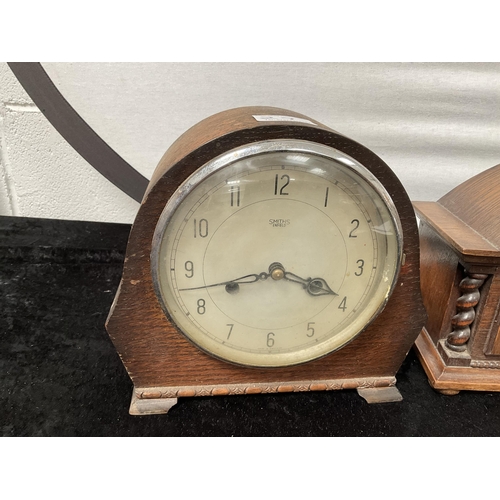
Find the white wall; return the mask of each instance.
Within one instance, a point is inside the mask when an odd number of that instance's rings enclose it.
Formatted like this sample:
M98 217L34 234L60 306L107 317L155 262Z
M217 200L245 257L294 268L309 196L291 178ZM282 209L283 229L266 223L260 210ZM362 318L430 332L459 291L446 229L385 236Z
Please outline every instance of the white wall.
M0 215L9 215L99 221L132 222L139 205L104 178L72 149L32 103L6 64L0 63Z
M44 68L67 100L97 133L140 173L149 178L165 150L185 130L205 117L228 108L250 105L267 105L287 108L309 115L370 148L389 164L399 177L413 200L435 200L466 179L500 162L500 64L321 63L43 63ZM5 63L0 63L0 214L73 219L132 222L139 205L101 176L66 143L31 102Z

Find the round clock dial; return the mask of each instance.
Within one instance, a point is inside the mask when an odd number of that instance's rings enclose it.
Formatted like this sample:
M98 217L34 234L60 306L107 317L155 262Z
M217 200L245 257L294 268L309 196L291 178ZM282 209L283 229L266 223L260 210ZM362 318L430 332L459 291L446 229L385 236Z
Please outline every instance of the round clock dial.
M157 296L165 312L183 334L203 351L228 362L255 367L274 367L295 365L319 358L346 345L368 326L384 307L393 289L399 273L402 251L401 225L390 196L373 175L357 161L336 149L303 140L258 141L226 153L203 166L184 182L166 205L156 228L152 250L152 269Z

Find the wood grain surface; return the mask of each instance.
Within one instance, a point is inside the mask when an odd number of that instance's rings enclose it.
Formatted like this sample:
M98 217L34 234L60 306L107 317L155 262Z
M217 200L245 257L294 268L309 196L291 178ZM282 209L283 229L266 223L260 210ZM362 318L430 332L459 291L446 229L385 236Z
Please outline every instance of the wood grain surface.
M500 164L464 182L436 202L415 202L414 206L421 221L421 274L423 298L429 317L425 327L416 344L419 355L432 386L447 393L463 390L500 391L500 334L499 330L500 308Z
M222 388L240 384L249 388L261 384L298 390L303 383L318 384L326 380L352 380L351 386L363 385L363 379L381 379L386 386L394 383L394 376L421 330L426 318L420 291L420 273L419 236L413 207L402 185L387 165L370 150L309 118L283 109L251 107L227 111L209 118L192 128L174 143L161 160L147 190L130 235L121 284L107 320L107 329L135 386L140 388L197 387ZM336 148L351 156L369 169L382 183L390 194L400 215L403 233L405 259L394 291L385 309L364 332L340 350L320 359L295 367L265 369L241 367L218 360L200 351L183 336L164 314L156 297L152 282L150 256L153 233L164 206L180 184L192 173L211 159L238 146L258 141L283 138L308 140ZM294 122L259 122L252 118L254 114L288 115L311 120L314 124Z

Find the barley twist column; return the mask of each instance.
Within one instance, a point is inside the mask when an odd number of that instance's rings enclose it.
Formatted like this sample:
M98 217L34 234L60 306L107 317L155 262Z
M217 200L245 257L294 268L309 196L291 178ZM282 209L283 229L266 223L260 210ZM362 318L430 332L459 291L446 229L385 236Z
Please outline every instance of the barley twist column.
M462 294L457 300L456 306L457 314L452 318L451 322L453 331L448 336L446 340L446 346L451 349L457 351L464 351L471 334L470 326L473 322L475 318L475 307L478 303L480 299L480 293L479 289L489 275L483 274L478 274L470 273L459 283L459 289Z

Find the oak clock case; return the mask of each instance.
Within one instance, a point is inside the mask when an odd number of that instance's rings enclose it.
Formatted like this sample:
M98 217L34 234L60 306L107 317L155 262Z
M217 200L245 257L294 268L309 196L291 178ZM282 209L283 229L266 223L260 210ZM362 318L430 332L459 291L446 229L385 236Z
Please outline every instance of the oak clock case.
M426 319L420 296L418 231L412 205L394 173L373 152L304 115L277 108L252 107L230 110L207 118L181 136L164 155L153 176L130 234L122 280L107 321L107 329L134 384L131 414L166 413L179 397L319 390L356 389L368 401L392 401L402 399L395 386L395 375Z
M438 391L448 395L455 395L464 390L487 391L500 391L500 218L499 214L500 198L500 164L469 179L448 193L436 202L415 202L415 207L421 222L422 270L422 290L429 317L416 343L417 352L432 386Z

